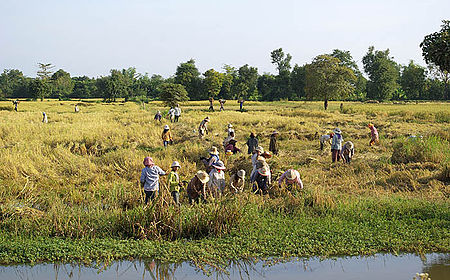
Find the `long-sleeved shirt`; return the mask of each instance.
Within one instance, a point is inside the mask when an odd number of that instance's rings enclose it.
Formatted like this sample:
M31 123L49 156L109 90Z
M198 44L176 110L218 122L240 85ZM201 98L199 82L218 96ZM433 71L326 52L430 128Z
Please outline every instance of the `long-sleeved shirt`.
M345 143L342 149L342 150L341 154L345 154L344 153L348 155L351 159L354 154L354 146L352 142L350 141L349 141Z
M200 123L199 127L199 131L200 135L204 135L206 131L207 132L208 131L207 126L207 124L208 122L204 120Z
M169 141L173 140L171 133L171 131L169 130L165 131L163 131L162 136L162 140L165 141Z
M155 191L159 190L159 176L161 175L165 175L166 173L159 167L155 165L151 166L148 166L143 169L142 170L141 174L140 181L144 186L144 190L147 191Z
M235 174L234 173L230 179L230 188L233 193L240 193L242 192L244 188L245 180L242 178L241 178Z
M249 138L246 144L247 144L248 148L248 154L252 154L258 145L258 140L255 136L254 138Z
M373 139L377 139L379 137L377 129L373 126L370 127L371 133L371 138Z
M331 148L333 150L341 150L343 141L344 141L342 135L337 133L336 132L332 139L332 143Z
M167 183L169 187L170 192L175 192L173 191L179 192L180 190L179 182L180 182L179 176L175 171L171 171L168 176L168 179Z
M181 117L181 108L177 107L175 107L174 110L174 115L179 117L180 115Z
M223 192L224 189L226 184L225 179L225 175L224 171L220 171L215 168L213 168L209 174L210 179L208 183L208 187L212 188L216 188Z
M300 175L298 171L297 170L293 170L293 171L296 175L296 177L293 181L289 181L286 177L286 175L287 171L282 174L278 181L279 186L280 185L283 184L283 183L287 185L294 184L298 185L302 190L303 188L303 184L301 178L300 180Z
M277 140L275 136L271 136L270 139L269 147L269 151L276 155L278 154L278 149Z
M195 199L199 197L201 195L204 197L206 197L206 182L205 184L200 181L197 176L194 176L189 183L186 190L188 195L191 199Z
M320 143L325 144L328 140L329 142L331 138L329 134L325 134L327 135L322 135L320 138Z

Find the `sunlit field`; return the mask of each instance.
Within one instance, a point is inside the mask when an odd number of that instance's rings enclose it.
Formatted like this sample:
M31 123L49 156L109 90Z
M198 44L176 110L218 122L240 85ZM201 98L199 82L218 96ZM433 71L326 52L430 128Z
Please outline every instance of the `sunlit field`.
M377 212L396 206L399 210L421 205L427 209L438 209L435 214L445 218L435 245L427 246L421 243L424 250L448 251L448 227L450 138L450 105L446 103L370 104L345 102L341 112L339 102L331 102L328 110L324 111L321 102L245 102L243 112L239 112L239 103L228 100L223 111L208 112L208 102L188 102L181 105L183 112L179 123L172 123L164 118L161 125L152 119L157 110L165 112L168 108L156 101L148 104L124 103L107 103L47 100L42 102L21 102L17 113L10 102L0 102L0 231L5 239L12 236L25 236L170 240L225 236L247 225L266 208L293 218L297 215L313 216L336 211L353 212L364 199ZM175 206L165 186L166 177L162 177L163 186L154 205L143 208L143 193L138 183L144 157L152 156L158 166L167 171L174 160L179 161L182 167L179 172L181 180L189 181L203 166L199 158L207 155L207 150L213 145L217 146L225 163L227 180L236 170L243 169L250 175L251 164L245 143L251 131L257 134L261 145L268 150L270 133L275 130L279 131L279 155L268 160L273 176L273 185L268 196L251 194L248 178L245 192L237 197L228 194L220 199L198 206L189 206L185 191L181 191L181 209ZM355 155L351 164L331 163L330 145L320 152L318 137L338 127L343 131L344 140L355 143ZM289 168L299 169L305 188L289 192L275 185L276 178ZM225 156L222 146L227 123L233 124L242 154ZM175 143L164 150L161 138L162 127L167 123L171 128ZM210 116L209 134L201 141L197 135L198 125L205 116ZM366 127L369 122L377 126L380 136L380 144L369 148L370 130ZM387 247L350 250L350 245L348 253L368 253L395 250ZM413 251L416 244L412 243L397 249ZM48 114L48 124L41 123L43 110ZM320 253L322 254L345 253L345 249ZM408 140L409 135L422 135L422 139ZM74 113L75 103L80 107L80 113ZM6 258L5 262L24 260Z

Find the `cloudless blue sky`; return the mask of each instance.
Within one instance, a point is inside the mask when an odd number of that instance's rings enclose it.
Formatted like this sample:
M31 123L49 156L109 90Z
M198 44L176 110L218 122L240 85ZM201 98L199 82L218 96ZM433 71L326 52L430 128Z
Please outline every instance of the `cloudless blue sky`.
M199 69L202 73L211 68L220 70L225 63L238 67L247 64L258 68L259 73L268 72L276 73L275 68L270 62L270 51L281 47L293 56L292 65L310 63L317 54L329 53L334 49L349 50L359 65L369 46L373 45L377 50L389 48L394 59L401 64L407 64L411 59L425 66L419 45L425 35L439 30L442 19L450 19L450 0L379 0L375 1L355 0L320 0L316 1L266 0L128 0L0 0L0 70L13 68L22 70L26 76L36 77L37 62L50 63L69 72L72 76L85 75L95 77L108 74L110 69L134 67L141 73L160 74L166 77L173 75L179 63L194 58Z

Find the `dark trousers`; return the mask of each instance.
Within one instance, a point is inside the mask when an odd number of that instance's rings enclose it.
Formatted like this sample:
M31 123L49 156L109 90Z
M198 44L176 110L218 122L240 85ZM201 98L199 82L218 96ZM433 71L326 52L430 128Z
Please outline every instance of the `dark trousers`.
M153 201L155 199L157 191L145 191L144 189L145 195L145 199L144 203L147 204L149 200L149 199Z
M179 120L179 116L176 116L175 114L174 122L178 122Z
M334 162L339 161L340 157L340 150L332 149L331 151L332 155L331 153L332 157L332 162Z
M212 105L210 105L209 109L210 111L214 111L214 109Z
M268 182L268 176L262 176L260 173L256 172L255 179L257 187L257 189L255 185L253 186L253 190L255 193L258 192L263 194L267 194Z
M174 192L171 192L172 197L173 197L175 203L178 205L180 204L179 199L179 195L181 194L177 191L172 191Z

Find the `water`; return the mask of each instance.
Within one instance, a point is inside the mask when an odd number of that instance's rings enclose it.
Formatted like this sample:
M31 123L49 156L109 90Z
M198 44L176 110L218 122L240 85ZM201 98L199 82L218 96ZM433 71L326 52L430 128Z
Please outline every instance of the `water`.
M292 260L288 262L247 261L233 262L223 270L219 268L207 267L205 271L187 262L178 264L162 264L151 261L147 262L139 261L132 262L128 261L116 262L109 266L102 268L89 267L81 265L67 264L41 264L33 266L21 265L0 267L0 280L13 279L42 280L53 279L57 280L70 279L119 279L123 280L134 279L204 279L208 278L219 279L312 279L316 280L329 279L362 279L367 280L378 279L412 279L417 273L424 272L429 273L432 280L450 280L450 254L427 254L423 260L418 256L409 254L398 256L378 254L370 257L348 257L322 260L318 258Z

